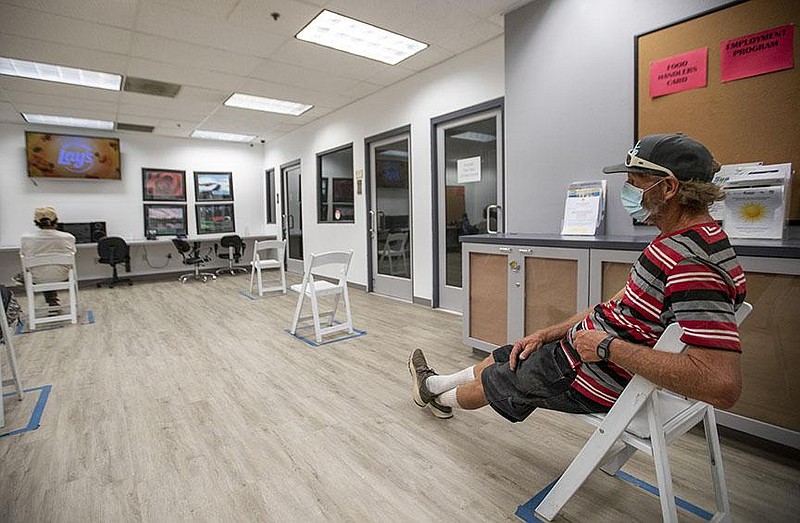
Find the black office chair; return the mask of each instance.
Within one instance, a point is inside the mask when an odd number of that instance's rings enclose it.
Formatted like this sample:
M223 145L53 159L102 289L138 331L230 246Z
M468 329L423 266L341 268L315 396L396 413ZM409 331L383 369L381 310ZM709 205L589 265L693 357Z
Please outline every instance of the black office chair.
M198 244L196 243L194 248L188 241L177 238L173 238L172 242L181 256L184 265L194 265L194 273L185 274L179 277L180 283L186 283L191 277L196 281L201 280L205 283L210 278L215 280L217 276L212 273L204 272L200 272L200 265L210 261L208 256L201 256L199 252Z
M219 258L228 260L228 267L215 270L216 275L223 273L229 273L234 276L238 270L246 274L248 270L242 267L234 267L233 262L238 264L243 256L245 249L245 244L241 237L237 235L226 235L221 238L219 245L215 244L214 247L215 252ZM220 245L225 250L221 252L217 252Z
M131 286L133 281L129 278L118 278L117 264L125 264L126 271L130 273L130 254L129 247L125 240L119 237L103 237L98 241L97 250L99 257L99 263L111 265L113 270L112 279L97 283L97 288L107 284L111 288L120 283L126 283Z

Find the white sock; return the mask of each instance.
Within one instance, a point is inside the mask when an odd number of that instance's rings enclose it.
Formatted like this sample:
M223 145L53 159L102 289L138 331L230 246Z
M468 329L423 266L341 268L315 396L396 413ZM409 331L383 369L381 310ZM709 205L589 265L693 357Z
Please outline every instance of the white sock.
M475 378L474 373L474 365L455 373L448 375L438 375L429 377L425 382L426 386L431 393L437 395L456 388L457 386L471 381Z
M453 388L441 394L437 397L438 402L442 405L451 407L456 408L460 408L457 399L457 388Z

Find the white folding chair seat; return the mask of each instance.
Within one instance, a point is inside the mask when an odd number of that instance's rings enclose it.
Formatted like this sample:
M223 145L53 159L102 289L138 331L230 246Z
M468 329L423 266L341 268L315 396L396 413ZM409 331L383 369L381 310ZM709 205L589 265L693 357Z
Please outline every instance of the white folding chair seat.
M35 330L38 325L69 320L71 324L76 324L78 316L78 297L77 274L75 267L75 259L74 254L48 254L44 255L26 256L20 255L28 303L28 320L30 331ZM52 306L36 308L35 303L35 294L49 291L68 291L68 311L63 314L47 315L55 310ZM69 267L68 276L65 281L42 283L34 283L31 269L38 267L60 265ZM63 310L64 305L57 308Z
M345 330L350 334L354 333L346 279L353 250L346 252L330 252L318 254L312 254L306 264L302 283L290 286L293 291L300 293L290 331L295 336L299 323L310 319L313 321L316 342L320 344L323 336ZM318 298L334 295L334 301L332 310L325 312L320 312ZM340 298L344 303L346 320L339 324L334 324L336 314L338 310ZM328 272L334 272L335 283L322 279L314 278L324 266ZM306 296L310 298L312 309L312 316L301 317L303 303ZM324 316L329 316L325 329L321 327L321 319Z
M2 381L2 387L0 387L0 427L5 427L4 408L3 401L4 397L2 393L4 388L11 385L15 387L16 397L21 401L24 395L21 381L19 377L11 330L8 323L4 305L0 299L0 330L2 342L5 346L12 374L12 379ZM0 379L2 379L2 354L0 354Z
M284 262L286 242L285 240L266 240L264 241L254 241L253 256L251 263L250 293L252 293L256 278L257 278L259 296L263 296L264 292L281 291L284 295L286 292L286 283ZM280 285L265 287L262 277L262 270L267 269L279 269L280 279Z
M552 520L597 467L609 475L615 476L637 449L654 458L663 520L670 523L677 522L677 512L666 445L674 439L684 434L702 420L704 425L717 509L711 521L730 521L731 515L713 406L701 401L683 397L658 387L640 375L635 375L607 414L591 414L574 416L598 427L558 481L535 509L536 515L548 521ZM680 340L683 331L677 323L673 323L663 333L654 348L663 351L678 353L686 348ZM741 324L753 308L749 303L743 303L736 314L737 323Z

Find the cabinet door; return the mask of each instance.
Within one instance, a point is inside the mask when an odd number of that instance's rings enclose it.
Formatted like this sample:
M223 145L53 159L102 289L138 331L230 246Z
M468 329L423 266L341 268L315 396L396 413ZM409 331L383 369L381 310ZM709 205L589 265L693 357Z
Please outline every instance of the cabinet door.
M592 249L590 255L590 285L589 304L593 305L611 298L625 286L631 267L640 255L642 251L616 251L600 249Z
M796 260L740 257L740 262L745 270L747 281L747 301L753 305L753 311L741 326L743 389L739 401L728 412L794 431L795 437L800 430L800 350L800 263Z
M462 271L465 276L464 280L465 294L463 332L465 343L480 350L489 351L507 343L508 336L509 266L512 248L505 246L463 243Z
M514 341L539 329L562 322L577 312L584 310L588 307L589 252L585 249L575 249L532 247L526 248L519 248L522 272L521 281L512 283L512 290L524 286L521 302L515 307L518 311L516 324L512 318L511 334Z

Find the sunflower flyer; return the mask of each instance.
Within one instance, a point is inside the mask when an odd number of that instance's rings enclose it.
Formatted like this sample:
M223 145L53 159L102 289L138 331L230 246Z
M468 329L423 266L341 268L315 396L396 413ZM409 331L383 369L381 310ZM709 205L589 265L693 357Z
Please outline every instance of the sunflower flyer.
M724 227L730 238L779 239L783 238L785 210L784 186L767 186L765 187L739 188L730 188L726 190Z

